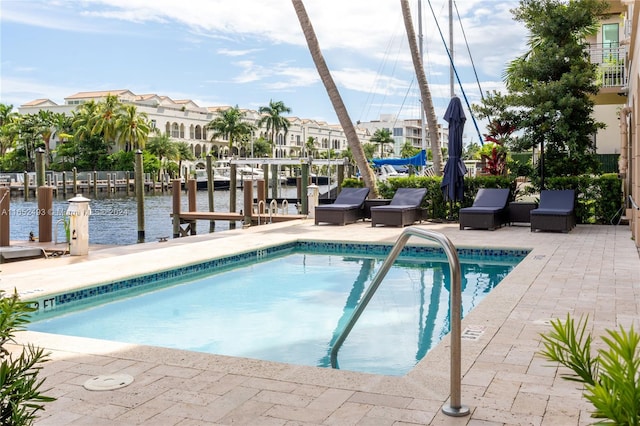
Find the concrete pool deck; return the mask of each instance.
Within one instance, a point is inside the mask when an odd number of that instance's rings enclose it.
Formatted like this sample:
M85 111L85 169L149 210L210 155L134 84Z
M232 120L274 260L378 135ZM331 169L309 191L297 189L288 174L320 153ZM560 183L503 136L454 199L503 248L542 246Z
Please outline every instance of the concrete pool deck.
M443 233L458 247L530 248L532 252L462 322L463 330L471 330L474 337L462 340L462 403L472 410L469 416L457 418L444 415L440 409L449 403L449 338L445 339L406 376L394 377L294 365L30 332L19 333L20 343L32 343L51 351L51 360L43 365L46 393L57 398L42 411L36 425L425 425L590 425L590 406L582 397L578 385L559 378L562 371L535 354L541 349L539 334L549 330L548 319L587 315L598 348L605 329L640 327L640 258L627 226L578 225L571 233L531 233L528 226L504 227L495 231L459 230L457 224L423 223L414 226ZM298 239L394 243L402 228L372 227L369 221L343 226L313 225L313 219L289 222L152 243L91 250L88 256L32 260L2 265L1 288L11 292L15 287L24 296L56 293L93 284L270 245ZM82 385L97 375L130 374L135 382L115 391L88 391ZM409 243L427 243L413 236Z

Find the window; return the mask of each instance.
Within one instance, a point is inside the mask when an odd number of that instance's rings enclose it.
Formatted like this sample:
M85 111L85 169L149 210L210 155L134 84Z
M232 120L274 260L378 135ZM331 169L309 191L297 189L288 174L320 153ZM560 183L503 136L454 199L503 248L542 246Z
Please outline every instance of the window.
M606 61L615 61L619 59L618 55L619 47L619 24L615 23L611 24L602 24L602 36L603 58Z
M401 128L394 128L393 131L393 135L394 137L399 136L399 137L403 136L403 129Z

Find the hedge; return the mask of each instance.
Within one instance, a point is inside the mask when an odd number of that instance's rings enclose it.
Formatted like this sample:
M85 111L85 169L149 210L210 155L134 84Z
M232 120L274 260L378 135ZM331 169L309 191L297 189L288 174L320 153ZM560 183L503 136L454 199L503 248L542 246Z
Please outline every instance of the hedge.
M583 224L616 224L622 214L624 204L621 179L615 174L605 174L598 176L547 177L545 181L547 189L575 189L577 198L576 207L577 222ZM429 218L433 220L458 219L459 208L471 206L479 188L510 188L510 202L515 199L516 182L513 178L505 176L478 176L474 178L465 177L464 197L461 202L451 203L445 200L440 185L442 181L441 177L410 176L398 178L392 178L384 182L378 182L378 190L381 198L392 198L398 187L427 188L427 194L422 206L427 209ZM361 180L350 178L343 181L343 187L360 187L365 186Z

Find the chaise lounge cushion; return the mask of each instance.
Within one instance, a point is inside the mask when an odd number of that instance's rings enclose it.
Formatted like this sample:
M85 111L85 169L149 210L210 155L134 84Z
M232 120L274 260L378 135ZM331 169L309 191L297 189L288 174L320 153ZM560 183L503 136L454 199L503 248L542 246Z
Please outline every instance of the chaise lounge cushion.
M320 205L315 207L315 224L324 223L330 223L342 225L355 222L360 219L364 218L364 203L369 193L369 188L343 188L336 198L333 204Z
M494 230L507 222L507 204L510 194L510 190L506 188L481 188L476 195L473 205L470 207L460 209L459 213L460 229L471 228L477 228Z
M427 191L426 188L398 188L391 201L388 205L371 207L371 212L372 226L376 226L379 224L397 226L403 226L410 225L422 219L421 205Z
M570 189L568 190L541 190L539 207L530 211L531 231L539 230L544 231L555 231L568 232L576 225L575 208L575 190Z

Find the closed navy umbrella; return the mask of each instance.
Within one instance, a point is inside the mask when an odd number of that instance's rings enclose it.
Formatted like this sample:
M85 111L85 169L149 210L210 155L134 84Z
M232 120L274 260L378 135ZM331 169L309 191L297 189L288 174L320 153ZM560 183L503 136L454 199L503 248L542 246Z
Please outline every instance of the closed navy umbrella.
M448 140L448 159L444 169L443 178L441 186L445 199L453 202L463 200L464 184L464 180L467 170L461 158L462 152L462 142L464 126L466 119L459 97L453 97L450 102L443 118L449 123Z

